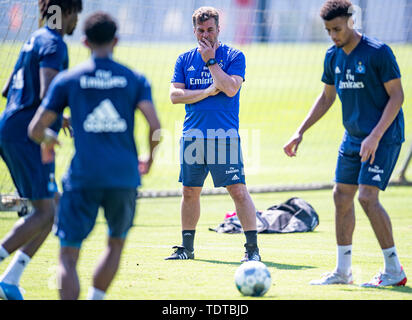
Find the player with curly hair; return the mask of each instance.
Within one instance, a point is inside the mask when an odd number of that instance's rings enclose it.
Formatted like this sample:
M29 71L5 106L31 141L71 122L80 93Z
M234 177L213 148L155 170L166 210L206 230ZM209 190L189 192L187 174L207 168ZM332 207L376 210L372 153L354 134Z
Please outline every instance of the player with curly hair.
M17 250L9 266L0 278L0 298L12 300L19 300L23 299L19 285L20 278L28 263L50 233L54 220L56 203L58 199L58 192L54 177L55 167L54 162L46 164L42 162L40 146L29 139L27 131L30 122L46 93L53 78L61 71L68 68L68 54L67 47L63 39L64 34L71 35L76 27L78 14L82 9L82 0L40 0L39 4L41 16L45 22L45 26L32 33L27 41L22 47L17 61L9 79L3 88L2 95L8 99L4 112L0 115L0 155L5 162L20 197L29 199L33 207L33 213L20 219L13 228L0 242L0 263ZM57 133L63 124L62 116L52 125L52 129ZM69 126L66 118L65 127Z

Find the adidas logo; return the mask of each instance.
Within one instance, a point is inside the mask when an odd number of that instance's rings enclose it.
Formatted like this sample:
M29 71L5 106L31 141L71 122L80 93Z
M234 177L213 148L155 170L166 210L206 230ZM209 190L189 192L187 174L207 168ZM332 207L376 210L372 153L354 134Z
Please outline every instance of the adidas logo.
M381 182L381 178L379 174L375 175L372 179L374 181L376 181Z
M88 115L83 125L84 130L87 132L99 133L104 132L115 132L113 133L121 132L125 132L127 129L127 125L125 120L120 118L120 116L112 103L109 99L105 99Z
M335 70L335 74L340 74L341 72L340 68L337 66L336 66Z
M389 258L393 258L397 256L395 252L392 252L389 256Z
M24 260L19 260L18 263L19 263L23 266L27 265L26 264L26 261Z
M189 259L189 258L186 253L186 252L181 253L183 254L179 254L179 258L183 260Z
M231 180L239 180L240 178L235 174L232 178Z
M192 65L186 70L189 71L195 71L195 69L193 65Z

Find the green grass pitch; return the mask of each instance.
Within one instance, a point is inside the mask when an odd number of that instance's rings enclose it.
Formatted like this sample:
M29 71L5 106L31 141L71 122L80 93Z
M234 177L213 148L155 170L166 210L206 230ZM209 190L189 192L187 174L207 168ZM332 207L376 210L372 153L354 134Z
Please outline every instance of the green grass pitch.
M240 130L247 182L249 186L303 183L332 182L338 149L343 133L339 98L327 114L312 128L306 134L300 148L298 157L291 159L284 154L282 148L304 118L323 87L320 79L322 75L323 60L328 44L288 44L254 45L241 47L246 56L246 79L241 90L240 107ZM192 43L176 45L151 43L137 45L125 44L116 48L114 56L121 62L132 68L143 72L151 82L154 99L163 128L162 142L157 149L157 156L151 173L144 178L142 190L179 189L178 177L179 171L179 141L185 112L184 105L172 105L169 98L170 81L177 55L193 47ZM394 172L398 171L412 142L412 133L408 121L412 116L412 110L408 105L412 99L412 80L411 45L392 45L401 69L405 95L404 107L406 126L406 140ZM62 146L57 153L57 176L58 182L68 166L72 152L72 140L61 133ZM0 70L0 81L5 81L20 49L20 43L11 45L2 45L0 60L7 68ZM146 135L148 130L139 112L137 116L136 134L140 155L147 151ZM74 66L88 58L88 50L77 44L69 45L70 66ZM211 179L207 178L205 188L212 187ZM0 101L0 110L5 106L5 99ZM408 170L407 176L412 179L412 170ZM5 187L0 178L0 187L3 191Z
M327 115L306 134L297 158L289 159L283 154L282 147L305 115L322 88L321 79L323 57L328 44L279 44L242 47L247 59L246 81L242 87L240 117L248 186L320 182L330 182L333 177L337 151L342 134L340 103L336 102ZM171 246L180 243L180 198L139 199L135 225L129 234L119 272L107 295L107 299L244 299L234 285L234 273L243 254L244 235L217 234L208 230L221 222L226 211L233 210L233 204L228 196L204 196L202 200L202 213L195 241L196 257L195 261L166 261L162 259L171 253ZM412 299L412 290L408 283L405 288L363 289L357 285L369 280L383 265L382 254L367 219L357 203L357 223L354 236L353 267L355 285L347 286L313 287L309 282L335 267L334 210L331 191L319 191L252 195L257 209L263 209L294 196L300 196L313 204L320 217L320 224L314 232L304 234L260 235L259 240L263 261L269 267L273 282L269 292L262 299L280 300L301 299L361 299ZM184 114L184 105L171 105L167 95L174 64L178 54L190 48L194 44L152 44L132 45L124 44L115 51L115 58L146 74L152 83L154 100L165 132L153 170L143 181L143 190L156 189L179 189L178 176L178 141ZM58 242L54 235L50 235L23 275L21 284L26 291L25 299L58 299L55 279L57 262ZM392 187L382 194L382 201L391 216L398 253L408 276L412 269L412 202L410 187ZM78 267L82 290L80 298L85 298L96 262L106 243L106 226L100 213L96 227L84 244ZM404 107L407 140L403 147L396 171L404 158L411 143L412 132L409 126L412 112L409 106L412 96L412 78L411 45L393 45L401 69L406 98ZM6 68L0 69L0 81L4 81L14 64L20 45L1 44L0 60ZM59 181L71 158L72 144L69 138L61 135L62 147L57 150L57 177ZM17 219L17 214L0 212L0 238L8 232ZM79 45L70 45L71 67L87 58L87 51ZM145 144L146 125L142 125L141 116L137 115L138 125L136 129L140 153L147 151ZM1 191L12 188L12 184L0 180ZM0 264L0 273L5 270L9 259ZM6 173L4 166L0 164L0 177ZM212 187L211 178L207 179L205 187ZM6 104L2 98L0 109ZM410 169L406 177L412 178Z
M180 243L180 200L176 198L139 200L135 225L130 231L118 273L107 294L107 299L167 300L172 299L220 300L255 299L284 300L369 300L408 300L412 299L412 289L409 283L404 287L377 289L366 289L358 286L362 283L368 281L383 267L383 257L370 225L360 206L356 204L357 221L353 245L353 263L354 285L310 286L308 282L335 268L335 252L334 215L331 191L313 191L297 193L256 194L252 196L258 209L263 209L283 201L292 196L299 196L309 201L319 213L320 223L314 232L295 234L260 234L258 238L263 262L267 265L272 277L272 286L265 296L260 298L243 298L235 287L234 274L243 255L244 234L218 234L207 229L216 226L223 220L225 212L234 208L229 196L208 196L201 199L202 213L197 230L195 245L195 260L185 261L168 261L162 260L172 252L171 246ZM50 235L22 276L21 285L26 290L25 299L58 299L56 280L58 241L54 235ZM405 187L388 188L381 200L391 216L398 253L408 276L412 269L412 222L410 189ZM95 228L83 246L78 266L81 285L80 299L84 299L98 258L105 247L107 228L101 213ZM11 228L17 217L15 213L0 213L0 234L4 235ZM0 264L0 272L4 271L9 259Z

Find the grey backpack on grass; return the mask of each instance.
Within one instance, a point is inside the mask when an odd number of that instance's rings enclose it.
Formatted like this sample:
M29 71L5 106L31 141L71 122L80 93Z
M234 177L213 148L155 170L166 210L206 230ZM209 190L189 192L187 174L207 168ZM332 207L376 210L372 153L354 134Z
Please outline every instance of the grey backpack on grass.
M306 201L297 197L293 197L278 205L274 205L263 211L256 211L256 219L258 233L284 233L307 232L313 231L319 224L319 219L318 215L312 206ZM217 228L209 228L209 230L221 233L239 233L243 232L240 222L236 215L225 219Z

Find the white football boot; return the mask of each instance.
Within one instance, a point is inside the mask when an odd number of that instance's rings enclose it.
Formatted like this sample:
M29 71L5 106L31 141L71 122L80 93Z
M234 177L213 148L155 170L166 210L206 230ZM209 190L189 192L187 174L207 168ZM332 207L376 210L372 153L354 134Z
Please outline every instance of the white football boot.
M346 274L338 273L335 269L333 272L329 272L322 275L321 279L315 280L310 281L309 285L324 285L343 284L352 284L353 280L352 273L348 274L350 275L344 275Z
M407 279L406 275L402 267L400 272L398 274L394 274L390 273L380 272L376 275L373 278L370 282L365 283L360 286L364 287L368 287L371 288L375 287L396 286L405 286Z

